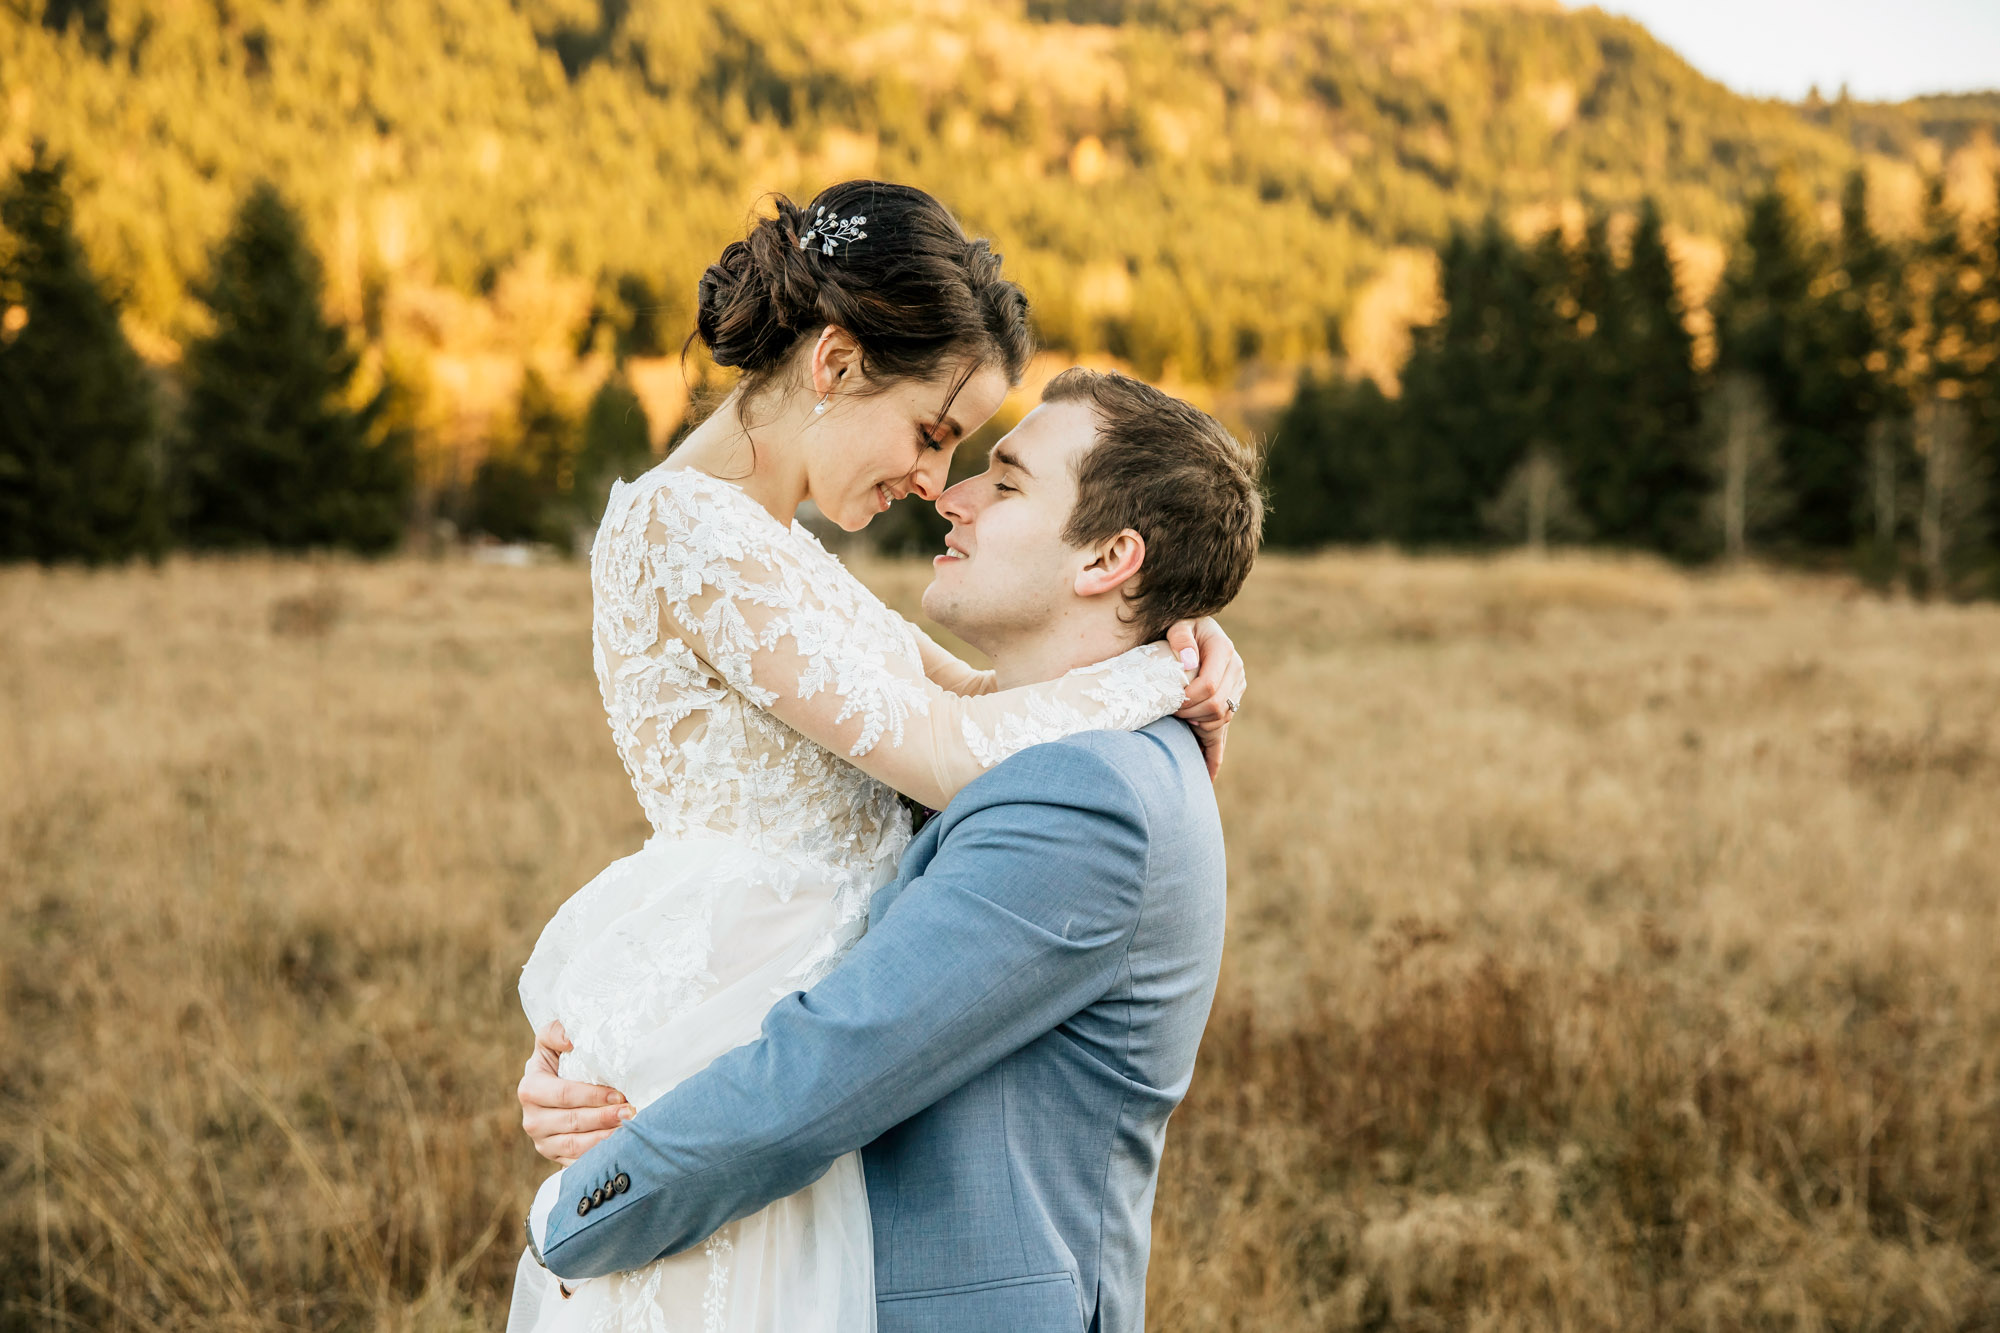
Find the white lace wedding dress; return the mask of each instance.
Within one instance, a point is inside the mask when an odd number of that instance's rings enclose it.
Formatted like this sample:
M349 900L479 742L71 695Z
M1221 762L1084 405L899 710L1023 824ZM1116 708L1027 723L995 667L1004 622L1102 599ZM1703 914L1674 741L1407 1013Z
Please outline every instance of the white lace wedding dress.
M863 931L871 892L892 878L912 826L897 789L937 808L985 768L1024 747L1091 728L1136 728L1179 708L1186 674L1158 643L1043 685L994 692L989 675L966 668L880 602L801 526L782 524L737 487L694 470L662 464L631 485L615 485L592 551L594 664L616 744L654 833L640 851L613 864L567 901L544 930L519 983L524 1010L536 1029L559 1017L576 1048L561 1060L564 1077L614 1085L641 1108L728 1049L754 1038L773 1001L822 978ZM508 1333L869 1333L875 1325L870 1221L858 1153L848 1155L809 1188L725 1227L698 1248L632 1272L581 1282L565 1300L545 1272L523 1255Z

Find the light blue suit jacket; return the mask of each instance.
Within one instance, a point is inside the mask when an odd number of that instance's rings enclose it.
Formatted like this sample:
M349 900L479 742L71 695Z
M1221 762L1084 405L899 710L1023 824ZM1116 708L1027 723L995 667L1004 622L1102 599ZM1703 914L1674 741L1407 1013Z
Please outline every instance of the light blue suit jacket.
M1138 732L1091 732L1023 751L970 783L911 843L898 879L875 896L869 932L816 988L778 1000L757 1040L726 1054L649 1106L563 1174L562 1193L542 1239L545 1261L557 1274L578 1279L636 1267L696 1245L719 1227L813 1182L839 1155L862 1147L874 1229L881 1333L1134 1332L1142 1328L1152 1205L1167 1118L1186 1091L1217 978L1223 933L1226 866L1216 805L1197 745L1185 725L1168 718ZM622 1176L622 1188L580 1217L573 1201Z

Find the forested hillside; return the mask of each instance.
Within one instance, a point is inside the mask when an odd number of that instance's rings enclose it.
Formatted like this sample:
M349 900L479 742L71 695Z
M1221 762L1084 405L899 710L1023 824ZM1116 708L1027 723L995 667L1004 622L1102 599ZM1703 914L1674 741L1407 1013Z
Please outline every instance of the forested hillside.
M1587 341L1591 358L1673 352L1673 473L1691 486L1693 376L1718 349L1711 296L1743 241L1747 202L1779 189L1807 231L1833 225L1847 180L1884 238L1956 245L1940 228L1990 207L2000 95L1970 94L1882 107L1814 96L1801 106L1742 98L1705 79L1631 21L1548 5L1412 0L829 0L809 5L730 0L0 0L0 164L11 171L12 240L0 233L0 389L26 404L0 432L8 501L42 525L5 551L107 557L159 542L385 545L396 513L445 515L496 536L569 542L609 477L661 444L687 410L680 349L696 277L772 189L802 196L845 176L880 175L926 185L994 240L1032 296L1041 337L1060 352L1115 357L1145 376L1275 409L1301 366L1396 388L1405 358L1442 316L1434 255L1484 227L1523 240L1595 232L1599 266L1622 254L1643 215L1663 288L1644 298L1689 327L1689 343ZM1491 468L1478 467L1446 514L1405 486L1406 522L1313 517L1292 535L1422 538L1481 532ZM78 424L125 475L157 474L156 495L96 519L74 462ZM1486 444L1503 474L1527 445L1482 416L1444 432ZM93 384L132 384L144 364L158 387L113 420ZM322 493L337 475L354 493L309 521L270 497ZM1598 540L1670 545L1655 518L1595 526ZM1590 296L1555 292L1542 332L1593 319ZM1537 350L1535 379L1510 412L1561 379ZM1824 255L1797 261L1833 280Z
M1034 295L1045 338L1200 382L1226 376L1246 357L1286 363L1335 347L1357 291L1395 246L1441 244L1453 222L1546 210L1564 201L1623 208L1654 192L1672 229L1718 237L1736 225L1742 200L1778 167L1827 198L1856 154L1840 115L1747 100L1709 83L1630 21L1549 7L1257 0L826 1L807 5L746 0L321 0L10 0L0 7L0 148L19 161L36 135L73 160L82 233L101 270L126 286L142 352L169 361L202 322L187 293L251 182L265 175L300 206L326 262L335 309L376 340L453 358L445 388L475 396L489 355L536 356L552 322L576 336L592 303L556 280L577 277L603 297L628 273L627 296L665 307L659 342L678 342L694 278L764 190L804 191L840 176L874 172L928 185L996 240ZM1926 134L1910 111L1870 109L1872 149L1907 156Z

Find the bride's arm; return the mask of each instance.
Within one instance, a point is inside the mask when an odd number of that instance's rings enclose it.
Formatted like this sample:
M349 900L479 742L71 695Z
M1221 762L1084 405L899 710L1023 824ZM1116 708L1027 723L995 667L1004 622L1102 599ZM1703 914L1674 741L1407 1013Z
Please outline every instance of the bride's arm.
M958 695L933 682L903 625L870 615L840 587L830 587L771 535L681 488L660 487L624 514L609 514L598 564L604 579L627 583L621 601L641 623L619 624L609 634L644 645L663 633L678 637L732 687L785 724L904 794L940 810L971 779L1021 748L1091 729L1135 729L1182 708L1187 676L1165 644L1152 644L1050 682L972 696ZM657 608L643 612L648 591Z
M1220 769L1231 721L1247 685L1247 676L1231 640L1213 617L1175 622L1165 637L1182 666L1198 673L1187 685L1183 705L1175 715L1190 724L1201 744L1211 780ZM911 631L917 636L927 678L950 693L967 696L991 693L997 687L993 671L977 671L935 642L912 622Z
M1165 644L1151 644L1052 681L973 696L955 694L928 678L905 644L870 644L860 626L810 597L790 608L773 608L707 588L678 608L662 608L665 621L724 679L780 721L905 795L937 810L986 769L1028 746L1095 729L1135 729L1174 712L1182 706L1187 676Z
M918 642L926 677L940 688L961 696L974 696L992 693L997 687L994 671L975 669L938 644L914 622L910 622L910 627Z

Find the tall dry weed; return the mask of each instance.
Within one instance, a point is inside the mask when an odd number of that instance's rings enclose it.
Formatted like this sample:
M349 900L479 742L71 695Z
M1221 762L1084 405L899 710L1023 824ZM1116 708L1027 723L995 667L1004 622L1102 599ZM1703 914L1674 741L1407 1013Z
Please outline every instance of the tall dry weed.
M1841 586L1747 573L1712 580L1629 561L1426 562L1364 556L1266 562L1229 619L1254 673L1221 788L1233 890L1226 973L1189 1101L1173 1121L1156 1216L1150 1323L1159 1329L2000 1329L2000 883L2000 613L1862 599ZM543 1168L520 1136L510 1094L528 1038L511 988L536 930L563 896L646 831L612 752L590 675L581 569L177 561L154 573L0 572L0 1040L0 1330L488 1329L499 1324L523 1206ZM908 610L924 571L869 564L863 574Z

